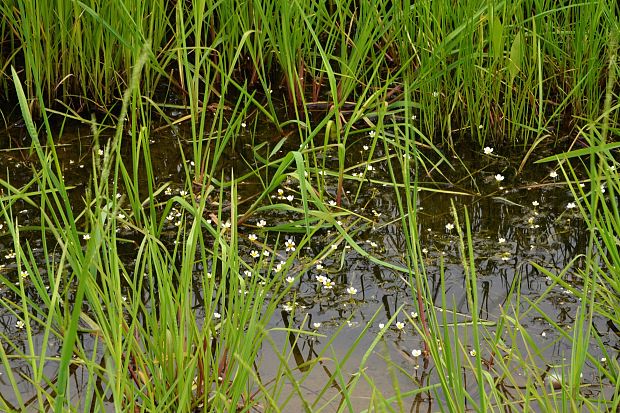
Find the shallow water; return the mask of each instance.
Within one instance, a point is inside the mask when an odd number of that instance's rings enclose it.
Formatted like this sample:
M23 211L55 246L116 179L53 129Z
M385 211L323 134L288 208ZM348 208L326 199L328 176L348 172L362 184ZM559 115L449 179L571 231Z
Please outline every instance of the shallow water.
M550 177L553 165L529 165L520 175L515 174L521 158L495 152L491 157L459 147L464 164L449 174L450 184L437 172L421 177L418 208L418 231L423 260L439 318L446 315L448 321L467 321L471 313L465 293L465 275L459 251L459 239L450 207L455 205L462 229L465 207L469 214L476 267L480 308L475 309L492 331L502 309L518 305L521 313L530 311L520 322L541 349L541 366L566 365L571 349L570 341L559 338L540 312L531 311L529 300L535 301L550 287L551 291L538 305L547 317L563 327L571 325L580 303L570 291L555 284L535 267L533 262L556 274L586 249L588 233L577 209L567 207L573 200L569 188L558 179ZM343 356L352 349L351 361L341 370L344 375L355 372L359 362L379 333L384 336L369 358L365 372L385 397L391 396L396 380L401 391L414 390L437 374L432 365L412 356L412 350L423 349L422 339L411 324L420 322L410 314L418 310L407 275L375 263L342 243L296 281L288 302L295 300L294 311L278 310L271 322L270 327L292 326L316 331L321 337L302 336L295 342L290 360L293 367L318 356L328 341L338 332L328 355ZM387 165L385 160L373 162L360 191L359 180L346 180L343 207L364 218L357 222L348 212L340 218L355 240L368 254L393 264L406 267L406 243L394 190L382 182L390 182ZM91 170L92 140L89 128L69 124L58 139L58 154L77 210L82 210L85 181ZM188 155L192 152L184 140L187 132L182 129L166 129L152 136L151 150L157 185L170 182L175 194L184 187L184 163L179 146ZM16 186L24 185L32 176L34 167L27 150L11 149L23 140L24 131L18 128L0 136L0 177ZM221 167L219 174L239 176L248 171L250 131L245 131ZM335 372L333 364L327 361L306 376L302 370L298 372L301 387L312 401ZM294 217L280 214L254 216L240 227L240 252L250 262L249 251L257 246L246 238L251 233L261 233L254 224L263 218L271 228ZM0 270L8 279L18 279L10 236L0 228ZM300 258L313 261L338 233L333 227L320 231L321 237L301 251ZM371 155L364 149L366 136L359 136L359 141L349 148L346 164L357 164L368 158L379 159L385 155L379 150ZM3 307L0 311L0 331L18 342L26 334L15 326L16 318ZM608 350L620 348L619 337L604 319L594 319L594 325ZM267 345L261 352L259 363L261 377L266 380L276 375L278 360ZM271 201L301 205L294 182L288 182L272 195ZM25 229L38 223L38 213L22 203L15 208L19 222ZM353 409L368 408L371 389L363 380L354 392ZM327 404L329 412L341 402L338 387L334 386L320 396L316 406ZM24 231L22 242L29 241L43 269L45 262L37 232ZM238 187L242 199L250 198L261 190L255 181L249 180ZM76 400L83 396L78 391L86 385L84 372L75 368ZM581 285L576 265L563 278L576 289ZM433 405L434 394L425 393L414 399L414 405ZM400 330L394 325L383 328L403 305L403 310L396 318L406 325ZM316 280L316 276L329 276L336 285L328 290ZM256 134L256 141L273 140L274 132L267 129ZM471 335L464 323L457 331L466 346ZM4 378L0 377L0 394L11 394L11 386ZM441 272L445 279L446 309L441 309ZM275 333L276 343L286 349L291 339ZM128 242L123 258L130 263L135 252ZM338 165L333 153L325 153L327 167ZM28 367L22 362L14 362L14 369L28 375ZM593 369L584 371L584 381L596 382ZM327 180L332 200L335 195L335 177ZM23 377L21 383L26 398L33 391ZM296 143L292 137L280 152L294 148ZM0 297L12 299L4 286L0 286ZM171 244L176 234L171 221L169 235ZM294 410L299 407L294 396L288 406ZM94 345L88 336L83 336L86 348ZM51 349L60 349L60 343L50 340ZM493 177L500 172L506 178L500 182ZM56 366L50 362L48 368L51 376ZM357 289L355 294L347 293L348 286ZM196 304L201 302L200 292L196 291ZM294 240L296 234L281 234ZM4 348L10 355L16 349ZM599 355L593 343L593 355ZM348 174L363 172L358 168ZM329 206L336 213L340 208ZM370 334L361 334L368 327ZM521 299L516 305L515 294ZM124 237L131 238L131 230Z

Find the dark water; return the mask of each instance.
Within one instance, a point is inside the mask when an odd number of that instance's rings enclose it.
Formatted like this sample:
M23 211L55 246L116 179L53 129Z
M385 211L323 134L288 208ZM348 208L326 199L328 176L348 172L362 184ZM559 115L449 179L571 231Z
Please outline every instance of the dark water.
M516 174L522 157L503 154L496 148L492 156L466 148L458 148L463 164L455 161L455 170L442 169L448 180L437 171L419 176L418 231L424 264L438 317L448 313L448 320L466 321L473 310L468 307L464 272L459 249L459 240L451 207L455 206L462 228L466 209L470 218L480 308L475 309L492 331L503 309L510 313L515 306L526 315L519 320L540 349L541 367L566 364L571 351L571 341L559 337L541 313L568 330L581 303L570 290L553 284L552 280L536 268L534 263L557 275L571 260L586 252L588 232L576 208L567 208L573 200L567 186L550 175L556 165L535 165L530 161L521 173ZM335 229L325 229L318 240L303 250L300 255L317 263L294 284L294 311L283 308L275 314L270 326L288 326L308 329L321 333L322 337L301 336L294 344L290 364L294 366L319 356L331 338L338 333L327 356L344 356L351 350L350 362L343 367L343 374L353 373L379 333L384 332L383 338L370 354L365 372L386 398L393 394L394 382L398 381L401 391L416 389L436 375L434 368L411 354L423 347L422 339L411 324L420 322L410 314L418 310L407 275L377 264L342 243L319 263L316 258L325 245L337 236ZM343 226L349 227L354 240L369 254L392 264L406 266L406 241L394 190L382 182L390 182L387 164L385 160L373 162L360 191L358 179L346 181L343 206L366 219L355 225L353 216L342 215ZM66 127L57 142L57 150L77 211L82 210L85 185L91 170L92 137L88 128L71 125ZM181 152L190 155L191 151L182 129L166 129L152 135L151 150L157 185L168 183L175 194L184 188L184 162ZM16 149L24 140L22 128L14 128L0 135L0 177L16 187L28 183L37 167L27 149ZM244 131L236 145L236 151L227 153L219 173L240 175L250 170L245 161L251 156L250 131ZM311 401L336 371L333 362L326 361L320 368L298 372L300 384ZM250 261L250 251L256 247L247 238L256 231L254 224L263 218L269 227L297 218L279 213L252 217L252 221L240 227L240 253ZM9 279L18 280L10 235L0 228L0 271ZM27 336L16 325L16 318L4 306L0 311L0 331L18 343ZM268 378L276 375L278 362L273 350L266 346L260 354L261 377ZM594 325L607 349L617 349L620 341L604 319L594 319ZM26 228L38 224L38 213L22 201L14 207L19 223ZM366 136L360 137L348 150L347 165L356 165L371 156L364 147ZM293 183L285 183L271 199L299 206L301 202ZM354 392L354 409L367 408L372 390L362 379ZM325 411L332 411L340 402L338 386L333 386L320 397L317 406L330 405ZM43 269L46 260L36 233L24 232L23 241L29 241ZM239 185L240 198L252 198L260 189L256 182L249 180ZM564 276L564 280L576 288L580 288L579 261ZM75 368L76 399L83 397L86 376L80 368ZM266 129L255 137L256 141L278 141L274 131ZM471 345L471 333L465 324L457 330L465 346ZM290 337L275 332L276 343L283 349L290 345ZM405 323L404 328L383 327L403 306L396 320ZM9 395L12 391L4 373L0 378L0 393ZM428 393L415 398L414 405L433 405ZM29 375L27 362L14 361L14 370ZM335 199L335 179L327 179L328 199ZM316 278L324 276L335 282L333 288L327 289ZM336 167L335 153L324 153L327 166ZM442 310L441 273L445 280L446 310ZM590 368L584 372L584 381L596 382L594 370ZM129 243L122 258L131 263L134 253ZM541 311L532 311L529 301L536 302L544 293L547 297L538 303ZM25 395L34 394L26 380L19 378ZM53 338L49 343L51 355L62 345ZM5 286L0 286L0 297L13 299ZM291 138L279 156L299 142ZM380 159L386 155L377 149L371 159ZM169 233L172 241L176 233L171 219ZM6 354L16 354L16 349L5 346ZM88 348L94 344L86 335L84 345ZM294 410L298 407L294 397L288 406ZM55 365L49 364L49 375L53 376ZM362 172L362 168L348 170L349 174ZM496 173L505 176L501 182L495 179ZM592 354L601 356L593 343ZM201 300L200 291L196 291L197 303ZM358 338L368 326L369 332ZM43 338L35 333L36 341Z

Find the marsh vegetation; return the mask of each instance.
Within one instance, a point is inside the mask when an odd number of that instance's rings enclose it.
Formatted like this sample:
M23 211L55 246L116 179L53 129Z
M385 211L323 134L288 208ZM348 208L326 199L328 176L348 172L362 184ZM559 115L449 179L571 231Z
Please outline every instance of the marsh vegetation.
M0 411L240 411L617 411L619 407L620 289L619 130L617 46L620 10L616 2L488 1L318 1L58 1L4 0L0 6L0 76L3 124L0 145Z

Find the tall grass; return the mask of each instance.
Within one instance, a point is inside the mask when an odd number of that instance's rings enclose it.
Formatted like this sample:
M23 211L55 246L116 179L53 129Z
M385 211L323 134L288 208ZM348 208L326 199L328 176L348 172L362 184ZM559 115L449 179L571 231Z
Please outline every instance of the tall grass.
M250 101L275 120L274 95L290 104L289 116L307 124L309 111L333 112L335 122L352 122L373 111L376 104L397 107L405 99L416 104L416 123L429 138L450 144L455 136L468 135L480 144L505 141L525 146L551 131L597 116L602 106L602 84L607 73L603 51L617 25L618 5L610 1L563 4L551 1L494 2L470 0L453 7L450 2L380 2L343 0L329 3L272 0L241 2L235 0L183 2L79 2L65 0L53 6L22 0L8 0L0 5L2 50L0 69L5 89L10 82L8 67L17 66L28 98L34 99L34 82L40 82L48 105L56 98L75 107L108 108L121 95L137 57L133 46L148 41L153 52L142 74L141 90L160 104L170 92L189 99L185 102L194 112L200 103L201 108L256 89L263 93ZM410 86L411 98L401 95L404 83ZM208 90L203 102L196 100L196 92ZM357 110L351 115L349 105L361 103ZM389 94L374 94L376 88L388 90Z

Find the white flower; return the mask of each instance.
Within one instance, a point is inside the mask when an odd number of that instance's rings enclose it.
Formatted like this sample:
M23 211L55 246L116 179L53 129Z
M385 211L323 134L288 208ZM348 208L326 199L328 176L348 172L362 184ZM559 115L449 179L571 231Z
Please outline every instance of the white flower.
M19 329L23 329L25 327L25 323L21 320L18 320L15 325L15 327Z
M369 148L369 146L367 145L363 145L363 148L366 152Z
M285 198L290 202L292 202L294 200L294 196L293 195L289 195Z
M255 250L251 250L250 255L253 258L258 258L260 254Z
M90 234L86 233L88 234L84 234L82 238L84 239L82 240L89 240L90 238Z
M287 252L293 252L296 250L295 245L296 245L293 239L287 239L285 243L285 247Z
M503 181L504 180L504 176L500 174L496 174L495 177L495 179L499 182Z
M473 349L469 352L472 357L475 357L477 353L475 349Z
M423 248L422 251L425 255L426 254L428 253L428 249L427 248Z
M271 253L267 250L264 250L263 253L264 256L268 257L270 254Z
M257 227L262 228L266 226L266 221L263 219L262 219L256 223Z
M104 152L103 149L99 149L98 151L98 155L101 156L105 153Z
M573 202L569 202L566 207L568 209L572 209L576 207L576 204Z
M404 329L405 325L405 323L403 322L396 322L396 327L399 331L400 330Z
M287 302L282 306L283 310L290 313L293 309L293 304L292 306L290 302Z
M242 122L241 125L242 128L245 128L247 126L245 122Z
M492 148L487 146L487 147L484 148L484 154L486 155L490 155L495 150Z
M22 278L27 278L29 274L28 273L26 270L22 270L20 274Z
M328 279L323 283L323 288L328 289L334 289L332 288L336 285L335 284L332 280Z
M532 204L534 207L539 206L539 202L537 201L533 201Z
M555 177L556 179L558 175L556 171L554 170L555 171L551 171L549 175L550 177L555 179Z
M369 133L369 135L371 138L375 138L374 137L376 134L377 133L373 130L372 129Z
M331 199L328 203L329 205L333 207L337 205L336 201L332 200Z
M254 234L250 234L249 233L248 238L251 241L255 241L257 240L257 236Z
M385 324L383 323L381 323L377 326L381 329L383 329L385 326Z
M221 314L217 312L215 312L214 311L213 316L215 319L219 319L221 318Z
M410 314L413 319L416 319L418 317L418 313L414 311L415 312L411 312Z
M435 91L432 93L432 96L436 98L437 97L439 96L439 92Z
M502 237L501 236L498 240L499 243L502 244L500 243L505 243L506 241L506 239Z
M412 355L413 357L417 357L421 356L422 352L420 349L413 349L412 351Z
M179 193L179 195L184 197L185 196L189 193L188 192L184 190L180 190Z
M228 219L226 222L222 224L223 228L227 229L231 227L231 223Z
M604 363L608 360L604 357L603 357L599 360L603 363Z
M320 322L315 322L314 324L313 322L313 327L316 329L320 328L321 324Z
M295 278L291 276L288 276L286 279L286 281L290 284L292 284L295 280Z
M246 277L250 277L252 276L252 272L250 270L246 270L245 269L244 274Z
M450 223L449 223L445 225L446 230L450 231L454 229L454 224Z
M348 294L353 295L357 294L357 289L351 286L346 289L348 290L346 290Z

